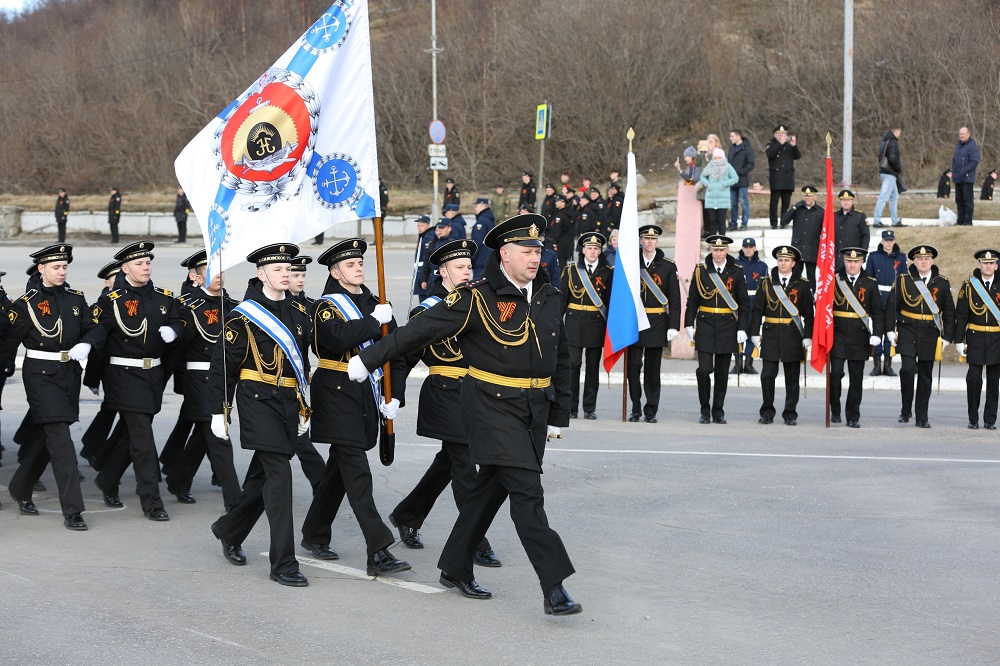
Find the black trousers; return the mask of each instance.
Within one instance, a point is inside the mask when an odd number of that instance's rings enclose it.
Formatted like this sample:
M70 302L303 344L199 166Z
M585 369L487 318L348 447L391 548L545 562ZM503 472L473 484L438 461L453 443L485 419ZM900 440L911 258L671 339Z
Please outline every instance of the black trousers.
M986 373L986 395L983 416L984 424L996 424L998 409L998 401L1000 401L1000 364L985 365ZM979 420L978 415L983 383L983 365L974 365L970 364L966 376L969 422L978 424Z
M39 480L47 465L51 462L59 493L62 515L81 513L85 510L81 487L77 471L77 458L68 423L47 423L36 425L41 434L26 447L22 447L25 454L24 460L15 472L9 484L9 490L12 497L22 501L31 499L33 486Z
M580 373L584 358L584 351L586 365L585 374L583 400L583 412L589 412L596 411L596 405L599 383L599 368L602 351L601 347L587 348L574 347L569 348L571 359L571 386L572 396L571 411L577 412L580 402Z
M474 553L503 503L509 496L510 502L510 514L519 538L539 580L543 593L564 580L575 572L565 547L558 534L549 526L544 508L543 490L539 472L520 468L489 465L482 465L477 474L473 488L462 509L439 559L438 568L463 581L473 581Z
M120 418L126 431L125 436L116 441L97 478L97 484L107 495L118 495L121 479L130 464L133 466L142 508L145 513L164 506L159 493L159 468L152 426L153 414L130 412L120 412Z
M785 401L782 413L782 419L797 419L797 406L800 392L798 380L800 371L800 362L783 362L785 386ZM760 378L762 393L762 404L759 412L762 417L774 418L776 411L774 404L775 396L775 382L778 371L779 362L763 360Z
M195 424L181 415L178 415L177 420L160 453L159 458L159 462L163 467L165 472L169 472L174 463L179 460L188 442Z
M777 228L779 224L781 215L785 213L790 206L792 190L776 190L772 189L770 194L769 211L770 225L772 229Z
M315 494L322 480L326 465L322 456L316 449L309 438L308 433L297 436L295 450L303 472L311 486L313 494Z
M974 183L955 183L955 201L957 209L957 225L972 225L973 221L974 203L975 199L973 189Z
M846 362L849 379L849 384L845 406L845 416L848 421L859 421L863 389L863 371L866 360L848 360L831 355L829 359L830 365L830 414L839 416L841 413L840 400L842 392L842 380L844 376L844 367Z
M95 457L106 445L118 412L107 406L107 402L102 402L99 411L95 416L81 438L82 445L81 456L88 461Z
M714 419L724 418L724 404L728 382L728 364L731 354L715 354L698 351L698 367L696 371L696 375L701 415L710 416ZM713 373L715 385L713 394L712 389L712 381Z
M178 237L178 242L186 242L187 226L187 221L177 221Z
M109 222L111 238L111 243L117 244L119 241L118 225L118 221L112 221L114 222Z
M712 209L706 208L704 213L705 227L705 231L706 235L720 234L725 235L730 210L728 206L724 209Z
M270 531L270 545L269 558L272 573L277 574L299 571L299 566L294 553L294 531L292 511L292 474L289 456L281 453L255 451L247 472L242 494L228 513L218 519L215 524L218 534L230 544L242 544L256 524L262 514L266 513Z
M932 390L934 360L917 361L916 357L910 356L902 356L902 364L899 374L902 398L901 416L911 417L914 398L914 378L916 378L916 394L915 417L917 421L928 421L929 400Z
M211 431L210 422L199 422L194 424L194 430L179 458L175 461L166 477L168 493L190 492L193 479L207 453L213 470L222 489L224 506L234 506L241 492L239 480L235 470L232 444L230 440L218 438Z
M66 229L67 223L65 219L61 220L62 221L57 221L58 239L58 243L64 243L66 236Z
M314 495L313 500L302 527L304 541L326 545L331 543L332 525L343 499L346 495L366 541L368 556L394 543L392 533L382 520L373 499L373 482L366 452L359 447L330 444L330 457L323 475L323 479Z
M649 418L655 416L658 410L661 387L660 372L661 368L663 347L652 347L644 348L637 345L633 345L628 348L627 354L628 360L628 388L632 406L631 411L634 415L642 413ZM644 410L641 405L643 390L646 396L646 405ZM640 385L640 374L645 364L644 382Z

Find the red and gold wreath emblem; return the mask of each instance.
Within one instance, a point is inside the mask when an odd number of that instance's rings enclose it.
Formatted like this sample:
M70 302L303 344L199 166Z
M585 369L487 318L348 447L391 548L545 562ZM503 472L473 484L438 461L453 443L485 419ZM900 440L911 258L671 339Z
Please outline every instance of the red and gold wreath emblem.
M219 313L218 309L213 309L209 310L205 310L204 313L206 320L206 324L211 324L218 323L219 319Z
M48 300L40 301L36 306L43 315L50 315L51 311L50 304Z
M139 302L138 300L127 300L125 304L129 316L136 317L137 313Z
M858 297L859 301L864 302L865 295L866 291L866 287L862 287L858 289Z
M511 318L517 306L516 302L498 302L497 305L500 315L500 322L506 322Z
M654 273L653 278L654 283L658 285L658 286L662 286L662 279L659 274L655 274Z

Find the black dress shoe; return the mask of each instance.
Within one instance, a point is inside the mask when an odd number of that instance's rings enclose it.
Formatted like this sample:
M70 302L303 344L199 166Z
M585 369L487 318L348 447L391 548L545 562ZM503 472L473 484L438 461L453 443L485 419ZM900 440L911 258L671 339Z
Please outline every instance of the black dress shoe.
M464 596L474 599L486 600L492 598L492 593L479 586L475 580L469 581L461 581L454 577L442 571L440 575L439 581L445 588L455 588Z
M144 516L150 520L160 522L169 521L169 516L167 512L162 508L155 508L147 512L144 511Z
M578 412L576 411L571 411L569 415L569 418L572 419L577 419L578 417Z
M48 490L42 481L36 481L33 487L33 492L45 492Z
M908 423L910 419L911 418L907 415L902 415L902 414L898 417L897 422L900 423Z
M382 549L369 556L367 563L367 574L370 576L376 576L383 574L395 573L410 570L411 565L394 557L388 549Z
M582 606L572 600L561 584L559 584L550 589L544 596L544 611L546 615L568 615L582 612Z
M726 424L727 422L725 418L723 417L712 418L713 423L718 424Z
M628 422L639 422L640 420L641 415L636 413L631 413L628 418Z
M77 513L64 516L65 525L69 530L76 531L86 531L88 528L80 513Z
M315 557L322 560L335 560L339 559L338 553L332 550L328 545L317 543L310 543L303 539L301 543L302 547L307 550Z
M197 500L192 496L190 492L177 492L179 493L174 493L179 503L186 504L195 504Z
M784 424L787 426L796 426L797 424L797 419L791 418L789 419L784 419Z
M830 422L833 423L841 423L841 416L838 414L831 414L830 418Z
M996 430L997 428L996 424L992 423L986 423L983 427L987 430Z
M846 425L850 428L860 428L860 426L859 421L855 420L848 420Z
M270 580L277 582L281 585L295 587L304 587L308 586L308 579L299 571L293 571L278 574L272 573L270 575Z
M931 427L928 421L916 421L915 425L919 428L929 428Z
M224 557L234 565L241 566L247 563L246 555L240 544L232 545L220 536L217 525L213 523L210 528L213 534L220 541Z
M19 508L20 513L24 515L39 515L39 512L32 500L15 500Z
M597 418L596 413L592 411L587 411L589 412L585 412L584 417L585 420L596 420Z
M979 427L978 423L974 423L970 422L967 426L967 428L971 430L975 430L979 429Z
M116 508L121 508L125 505L118 495L110 495L104 492L98 478L95 478L95 484L102 493L104 504L109 507Z
M399 524L395 518L391 513L389 517L391 524L398 529L400 540L406 547L413 549L423 549L424 546L420 538L418 529Z
M646 416L645 418L645 422L650 423L657 423L657 418L654 416Z
M761 416L758 420L759 425L760 424L765 424L765 425L774 423L773 422L773 418L771 417Z
M489 547L483 547L476 550L474 554L474 560L475 564L486 567L494 568L498 568L502 566L502 563L494 551Z
M711 424L711 420L709 416L701 415L699 419L699 424Z

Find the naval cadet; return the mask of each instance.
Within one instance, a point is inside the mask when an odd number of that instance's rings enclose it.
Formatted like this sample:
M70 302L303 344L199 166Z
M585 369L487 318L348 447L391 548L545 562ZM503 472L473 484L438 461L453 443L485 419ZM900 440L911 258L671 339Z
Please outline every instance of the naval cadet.
M799 397L799 382L800 366L806 359L806 352L812 344L813 312L813 298L810 282L802 275L801 254L795 246L785 245L773 249L772 256L778 263L758 284L750 325L753 343L759 347L762 366L760 377L763 398L758 423L771 425L777 412L774 405L775 385L779 363L784 367L785 401L782 413L784 425L797 426L797 404Z
M233 565L245 565L247 560L242 544L262 514L266 513L270 529L270 579L284 586L305 587L309 581L300 571L294 551L292 474L290 460L295 453L297 435L307 432L311 412L304 398L309 370L306 352L311 338L310 318L307 309L288 295L291 262L300 249L291 243L277 243L257 249L246 260L257 267L256 276L250 279L243 301L226 321L223 335L224 343L214 347L209 373L209 404L212 411L211 431L218 438L227 438L228 406L230 397L235 391L240 427L240 447L254 452L245 479L242 493L233 506L211 526L212 533L220 540L224 557Z
M986 372L986 389L983 416L984 425L987 430L995 430L1000 396L1000 291L996 273L1000 251L993 249L983 249L973 254L979 263L971 277L964 282L959 292L956 305L955 344L960 357L964 357L968 365L966 380L969 429L979 429L979 409L982 396L984 367Z
M456 505L460 511L473 487L476 470L469 457L469 445L461 410L455 407L459 405L462 384L468 372L468 365L455 338L446 338L414 353L405 360L412 366L421 359L428 368L428 376L421 385L416 431L419 436L440 440L441 448L421 479L409 494L400 501L389 516L390 521L399 531L400 539L406 547L419 549L424 547L419 531L436 500L450 483ZM455 240L439 248L430 260L438 266L439 275L432 285L429 296L410 312L410 321L445 298L460 285L471 280L473 272L473 261L478 249L474 241ZM485 537L474 553L475 562L481 566L498 567L502 564Z
M645 225L639 229L640 251L640 293L649 323L649 328L639 332L639 341L627 350L628 374L628 386L631 404L630 422L638 422L642 417L648 423L656 423L661 390L661 379L660 372L664 346L669 345L680 330L681 299L676 264L657 247L663 229L656 225ZM646 397L645 408L641 403L644 389ZM640 385L640 372L644 370L644 381Z
M563 615L581 612L582 606L571 599L561 583L575 571L559 535L548 525L541 481L542 464L546 440L560 435L569 422L569 357L559 291L538 276L541 242L538 238L546 220L538 214L518 215L497 225L484 241L493 251L482 278L450 292L442 301L350 360L349 376L355 381L367 382L369 369L381 367L386 361L456 336L470 370L461 387L461 402L471 462L480 466L474 484L439 560L440 583L473 599L488 599L493 595L475 582L473 556L502 504L509 496L511 518L543 590L543 607L545 614Z
M840 250L844 266L837 271L833 303L833 344L829 354L830 372L830 422L841 423L840 395L845 363L849 378L849 385L845 406L846 426L852 428L859 428L860 410L864 364L883 339L885 323L883 301L878 280L863 271L862 265L868 250L858 247L845 247Z
M742 269L728 253L733 240L723 235L710 235L705 240L711 251L703 262L695 267L689 290L685 314L685 328L698 354L698 366L696 373L701 415L698 423L726 424L724 405L728 382L728 358L738 352L747 339L747 328L749 324L748 297ZM713 374L715 383L713 392L712 382Z
M95 469L99 469L99 453L105 449L117 414L115 410L108 405L105 391L105 398L101 403L98 413L94 417L81 438L83 446L80 455ZM87 364L83 374L82 382L94 395L98 395L106 362L106 355L103 349L92 349L88 357ZM103 281L102 296L110 292L116 275L120 272L121 264L117 261L112 261L101 268L96 276ZM88 306L88 312L92 310L92 306Z
M929 429L928 409L932 386L933 365L936 360L940 361L941 352L954 337L955 309L949 281L939 274L938 267L933 265L939 251L931 245L921 245L911 249L907 255L912 263L907 272L896 279L885 306L885 317L888 339L902 357L902 366L899 373L902 397L902 406L898 422L909 422L914 404L914 380L916 380L915 426Z

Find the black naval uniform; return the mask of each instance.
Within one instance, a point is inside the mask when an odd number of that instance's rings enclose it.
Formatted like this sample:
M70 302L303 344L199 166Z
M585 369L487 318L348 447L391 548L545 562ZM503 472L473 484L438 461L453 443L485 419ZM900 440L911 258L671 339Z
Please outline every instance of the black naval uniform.
M816 277L816 265L824 217L824 208L815 203L812 207L807 207L804 201L800 201L787 210L781 217L780 227L784 230L790 223L792 227L792 236L790 244L798 249L801 253L806 278L812 282Z
M307 432L298 436L296 443L296 456L299 460L302 471L309 482L314 494L321 483L326 463L311 441L309 433ZM305 307L311 317L316 305L316 301L308 296L303 291L291 297Z
M241 545L265 511L270 528L269 558L272 577L300 571L295 555L292 510L292 474L290 460L294 455L300 413L307 408L298 388L293 364L269 335L246 317L237 315L227 319L224 333L225 345L215 345L209 375L209 405L216 415L228 396L224 396L224 380L230 392L234 391L240 426L240 446L254 452L241 493L234 506L212 525L212 532L226 544ZM311 337L311 322L305 308L286 293L282 300L276 302L265 296L260 278L250 278L244 299L254 301L279 319L292 334L305 364L304 372L310 372L306 353Z
M783 366L785 387L785 402L781 416L786 424L794 425L797 420L797 404L799 397L800 365L806 358L803 340L812 337L813 321L813 296L810 282L801 275L801 267L795 266L787 278L783 288L790 302L798 311L802 325L801 333L788 309L779 300L776 290L778 286L782 286L782 277L775 266L769 275L759 281L749 330L755 334L760 331L760 357L763 363L760 377L763 401L759 412L763 422L770 422L775 416L775 384L779 363Z
M151 281L140 287L132 286L123 271L116 276L113 291L99 298L92 312L100 334L100 343L108 356L102 380L109 408L117 410L127 432L128 444L118 441L98 475L97 483L106 496L117 496L120 479L131 462L134 467L138 491L144 513L164 509L158 486L160 476L152 425L153 416L160 411L165 382L164 370L160 364L167 347L159 331L162 326L169 326L179 339L185 332L178 304L169 291L155 287Z
M35 273L29 281L29 291L14 301L8 315L10 326L0 347L0 358L13 357L18 345L23 344L26 351L22 375L31 421L40 431L41 436L34 440L9 484L9 491L16 500L31 501L33 487L51 460L58 487L61 509L64 516L82 513L85 509L77 469L77 460L69 426L79 420L79 400L82 370L78 362L69 359L66 353L79 342L94 344L100 337L89 314L89 307L83 294L66 286L44 287L39 273Z
M537 194L537 187L533 178L530 178L528 183L522 183L519 195L518 205L518 209L525 207L529 210L534 211Z
M583 410L585 414L595 413L599 384L600 365L606 330L606 316L593 301L583 284L581 274L588 275L606 311L611 291L613 271L602 252L598 257L593 273L589 276L586 262L581 259L575 264L569 264L563 270L561 281L562 306L565 313L566 331L571 361L570 375L571 401L571 414L576 414L580 404L580 371L585 359L586 364L583 397Z
M473 581L474 553L505 500L510 497L510 515L545 593L575 572L559 535L547 524L541 478L547 426L568 426L570 362L562 318L560 292L537 275L531 285L530 299L502 273L499 250L490 254L482 279L465 284L390 336L361 352L360 357L366 368L379 367L390 359L456 335L470 370L461 387L461 406L472 462L480 467L475 482L439 560L438 567L460 581Z
M576 233L574 220L568 205L560 209L556 208L555 214L546 234L546 238L556 249L559 264L565 266L571 263L575 247L575 237Z
M98 470L106 457L106 452L108 448L108 440L118 413L108 405L106 391L98 412L94 416L81 438L82 447L80 454L90 464L92 468ZM107 359L107 355L103 349L93 348L88 357L82 380L83 385L89 388L96 395L101 383ZM109 288L103 286L101 296L110 292ZM96 302L88 307L88 312L93 310ZM115 269L108 277L116 274L121 269Z
M748 305L749 301L742 268L731 256L727 255L721 278L737 305L737 312L733 312L718 292L708 272L717 270L710 254L703 263L696 266L690 286L685 315L685 327L696 326L695 345L698 356L698 367L696 374L701 413L701 422L707 423L709 419L717 423L725 423L724 412L724 403L727 390L729 357L738 352L737 331L747 331L749 320ZM715 385L713 393L712 380L713 373Z
M9 324L8 317L12 303L3 286L0 285L0 320L0 338L1 340ZM13 375L15 366L15 360L12 355L9 359L0 359L3 363L0 375L0 397L2 397L3 390L7 377ZM0 443L0 458L2 458L2 454L4 447ZM0 271L0 278L7 273Z
M977 280L985 286L980 270L976 268L971 279L964 282L958 294L955 312L955 342L964 342L966 346L966 359L969 366L966 377L969 424L979 424L979 410L983 387L983 369L986 368L986 393L983 420L987 428L996 425L1000 390L1000 321L988 309L979 293L972 287L971 280ZM986 292L992 297L994 304L1000 304L1000 277L995 273Z
M58 242L61 243L65 242L67 221L70 208L70 200L68 195L64 192L58 196L55 208L55 217L57 225L58 237Z
M950 342L954 335L955 309L949 281L939 274L938 267L932 265L927 287L941 312L942 330L938 329L930 309L924 301L915 284L915 280L920 280L916 265L910 264L907 273L898 276L885 304L885 321L887 327L894 327L897 332L896 350L902 357L902 366L899 373L902 397L900 422L908 422L914 402L914 377L916 377L916 395L915 416L917 425L927 426L929 401L932 390L933 368L939 338Z
M650 326L639 334L639 341L628 348L628 386L631 403L631 414L636 418L642 413L647 420L655 420L658 409L661 389L660 372L664 347L667 343L667 333L669 329L680 330L680 291L676 265L671 259L665 257L663 251L657 248L653 259L647 265L644 257L640 251L640 270L646 270L668 301L662 304L644 282L640 281L640 293ZM646 396L646 404L644 409L641 404L643 390ZM640 384L640 375L645 365L644 382Z
M862 399L863 368L871 354L870 337L875 336L881 339L885 331L884 309L878 282L862 269L852 284L844 268L837 271L837 276L850 288L870 318L871 330L853 309L839 286L835 281L833 309L833 344L829 354L830 372L830 409L832 422L839 422L841 414L840 401L845 362L849 378L849 385L845 405L845 415L848 425L857 424L860 419L860 406Z
M222 489L224 506L235 504L241 490L234 464L231 441L216 437L210 430L211 415L219 410L210 403L209 373L211 358L223 326L221 318L238 304L226 292L216 297L200 287L188 293L182 308L186 329L183 341L183 401L180 411L181 418L194 425L194 431L166 477L168 492L180 495L189 495L194 476L207 453L214 473Z
M118 227L120 219L121 209L121 195L118 190L114 190L114 193L110 196L108 206L108 219L111 236L111 243L116 244L119 242Z

